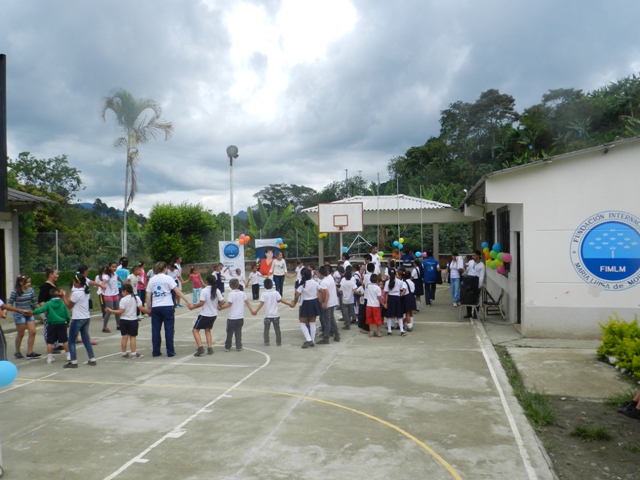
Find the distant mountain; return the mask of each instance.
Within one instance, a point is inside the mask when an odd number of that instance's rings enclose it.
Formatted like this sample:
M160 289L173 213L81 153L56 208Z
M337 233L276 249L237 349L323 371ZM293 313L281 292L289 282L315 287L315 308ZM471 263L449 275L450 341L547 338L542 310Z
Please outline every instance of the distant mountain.
M242 220L246 220L248 219L248 215L246 211L241 211L236 214L236 217L242 219Z
M84 202L82 203L78 203L77 205L85 209L89 210L93 210L93 203Z

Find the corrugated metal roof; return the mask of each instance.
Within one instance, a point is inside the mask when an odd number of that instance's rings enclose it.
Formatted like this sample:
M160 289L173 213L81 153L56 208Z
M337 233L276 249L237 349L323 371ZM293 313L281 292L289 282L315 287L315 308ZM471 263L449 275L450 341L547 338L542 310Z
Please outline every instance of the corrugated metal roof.
M417 198L401 194L399 195L365 196L356 196L330 203L336 204L343 203L363 203L363 208L364 212L378 210L383 211L388 210L392 211L401 210L427 210L451 208L452 207L448 204ZM315 206L302 210L302 212L317 212L319 207Z
M8 188L8 199L10 203L19 203L23 204L28 203L47 203L54 204L58 202L41 197L17 190L12 188Z

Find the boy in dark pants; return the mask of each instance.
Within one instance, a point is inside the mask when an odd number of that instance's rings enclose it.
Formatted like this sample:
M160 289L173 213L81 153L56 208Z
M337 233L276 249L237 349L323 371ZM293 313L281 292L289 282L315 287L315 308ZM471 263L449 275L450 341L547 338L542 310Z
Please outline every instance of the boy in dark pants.
M260 296L260 278L262 275L258 270L258 265L254 264L247 280L245 287L251 285L252 293L252 300L258 300Z
M270 346L270 340L269 334L271 322L273 323L276 339L277 346L281 346L281 334L279 324L280 318L277 306L278 302L283 303L293 308L294 306L292 302L289 302L283 299L277 290L273 289L273 281L267 277L264 282L265 292L261 295L259 304L255 311L249 307L252 315L256 316L263 305L266 305L265 309L264 326L264 342L265 346Z
M244 304L251 310L249 302L246 297L245 293L239 289L239 282L237 278L232 278L229 283L229 287L233 290L229 293L227 300L227 304L220 308L220 310L228 308L229 310L227 321L227 334L225 342L225 351L230 352L233 337L235 334L236 347L237 351L242 351L242 329L244 322Z
M70 314L62 298L64 295L64 291L57 287L51 289L51 294L53 298L47 302L41 307L33 311L33 314L47 313L47 352L48 354L47 363L53 363L55 360L53 356L53 347L56 342L62 344L67 355L67 360L71 361L68 345L68 338L67 325L71 320Z

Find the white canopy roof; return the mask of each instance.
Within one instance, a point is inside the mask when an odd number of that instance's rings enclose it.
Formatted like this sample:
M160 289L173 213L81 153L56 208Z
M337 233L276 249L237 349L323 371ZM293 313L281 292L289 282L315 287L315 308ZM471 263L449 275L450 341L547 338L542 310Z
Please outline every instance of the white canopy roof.
M477 219L452 208L450 205L400 194L398 195L372 196L357 196L333 202L333 204L348 203L363 203L365 225L425 224L438 224L471 222ZM318 224L318 206L302 210L314 223Z

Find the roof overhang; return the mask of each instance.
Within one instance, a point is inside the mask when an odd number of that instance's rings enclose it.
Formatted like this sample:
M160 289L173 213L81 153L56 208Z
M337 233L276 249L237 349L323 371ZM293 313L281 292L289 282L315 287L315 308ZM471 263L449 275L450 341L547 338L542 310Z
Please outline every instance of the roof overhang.
M22 213L42 209L47 204L57 204L58 202L24 192L12 188L8 188L8 199L11 212L18 213Z
M390 196L358 196L333 202L333 204L348 203L363 203L364 225L379 225L439 224L462 223L478 220L482 218L482 214L476 216L469 212L464 212L453 208L448 204L402 195L394 195ZM318 223L318 206L301 210L317 225Z

